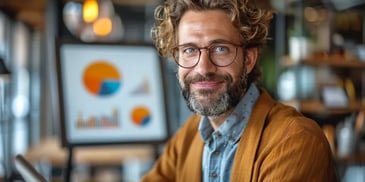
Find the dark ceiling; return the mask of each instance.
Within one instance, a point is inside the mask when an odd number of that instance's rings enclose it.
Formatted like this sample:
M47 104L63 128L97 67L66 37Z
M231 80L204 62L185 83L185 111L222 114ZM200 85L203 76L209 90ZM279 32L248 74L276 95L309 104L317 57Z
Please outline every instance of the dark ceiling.
M14 19L24 22L28 24L34 28L42 30L44 29L45 15L47 3L51 0L0 0L0 10L4 12ZM160 0L111 0L116 4L127 6L142 6L150 4L158 3ZM60 1L64 2L71 1L83 2L83 0L54 0L56 1Z
M46 3L52 0L0 0L0 10L4 12L13 18L26 23L30 25L36 29L44 29ZM114 4L117 4L125 6L131 6L153 4L159 3L164 0L112 0ZM324 2L333 6L337 3L343 4L346 1L338 0L308 0L304 1L306 5L315 5L321 4ZM259 6L267 8L271 8L271 0L259 0L254 2ZM286 3L290 4L294 2L299 2L295 0L282 0ZM75 1L82 2L85 0L53 0L56 1L64 1L62 2L71 1ZM352 2L356 2L356 4L364 4L365 0L350 1ZM276 3L280 1L275 0Z
M44 25L43 26L45 16L44 11L45 13L45 6L46 0L0 0L0 10L4 11L7 14L11 17L24 22L32 26L37 29L43 29Z

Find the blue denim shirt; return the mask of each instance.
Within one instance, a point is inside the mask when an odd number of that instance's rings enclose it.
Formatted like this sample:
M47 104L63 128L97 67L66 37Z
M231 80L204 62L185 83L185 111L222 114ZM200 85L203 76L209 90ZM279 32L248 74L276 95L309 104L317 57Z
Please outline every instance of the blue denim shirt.
M234 157L238 144L238 142L243 132L251 114L253 107L257 100L260 94L258 89L255 84L251 84L247 92L231 114L215 132L207 117L202 117L199 126L199 130L202 138L204 142L204 146L202 164L202 174L203 182L221 182L230 181L230 177L232 165Z

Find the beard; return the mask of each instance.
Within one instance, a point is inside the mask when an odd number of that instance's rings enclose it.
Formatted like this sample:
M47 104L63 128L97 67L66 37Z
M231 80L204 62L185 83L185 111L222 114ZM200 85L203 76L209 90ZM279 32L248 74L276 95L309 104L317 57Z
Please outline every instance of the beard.
M239 102L247 89L247 77L246 72L242 70L240 75L236 82L233 82L233 78L229 75L220 75L212 73L205 76L200 75L200 74L188 77L183 80L179 80L180 84L180 88L183 96L187 103L188 108L193 112L197 113L204 116L218 116L228 111L236 106ZM223 81L227 84L222 92L218 92L217 90L209 89L201 89L191 93L190 86L191 84L198 81Z

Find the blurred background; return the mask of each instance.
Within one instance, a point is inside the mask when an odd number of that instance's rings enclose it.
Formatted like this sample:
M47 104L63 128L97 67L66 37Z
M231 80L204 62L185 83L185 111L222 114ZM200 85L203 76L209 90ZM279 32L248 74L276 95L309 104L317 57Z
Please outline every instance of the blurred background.
M13 163L13 157L17 154L22 154L50 181L63 181L67 170L68 150L61 145L61 111L56 59L57 40L62 39L73 40L84 43L103 43L120 42L138 44L151 44L150 29L154 22L153 16L155 7L164 2L161 0L0 0L0 159L0 175L2 181L22 181ZM365 181L365 22L365 0L265 0L256 2L257 6L274 10L275 14L271 27L269 44L259 59L264 75L261 85L280 101L296 108L305 115L317 121L326 135L332 148L341 181ZM137 181L151 166L163 147L163 142L158 144L97 146L75 147L71 181ZM190 114L180 93L176 79L176 65L170 60L163 60L167 119L169 133L174 133Z

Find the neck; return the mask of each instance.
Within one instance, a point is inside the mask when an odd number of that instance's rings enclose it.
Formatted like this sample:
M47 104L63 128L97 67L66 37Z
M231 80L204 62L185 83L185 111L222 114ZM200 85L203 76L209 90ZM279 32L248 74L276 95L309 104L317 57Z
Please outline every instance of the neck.
M208 118L210 122L210 123L214 130L217 130L224 122L233 111L235 107L234 107L230 109L226 112L218 116L208 116ZM249 85L244 91L240 97L240 101L243 98L247 91L249 87Z
M208 118L210 122L210 123L214 130L217 130L225 121L232 112L233 110L233 108L228 111L218 116L208 116Z

